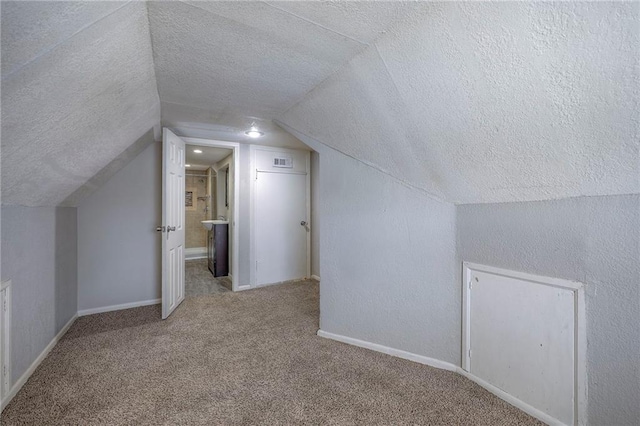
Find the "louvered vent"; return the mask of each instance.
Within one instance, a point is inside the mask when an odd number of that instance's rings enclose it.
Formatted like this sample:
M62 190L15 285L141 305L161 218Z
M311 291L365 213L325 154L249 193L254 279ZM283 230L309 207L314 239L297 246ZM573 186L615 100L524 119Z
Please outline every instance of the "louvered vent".
M291 157L287 157L279 156L280 157L275 157L273 160L273 165L274 167L283 168L292 168L293 166L293 162Z

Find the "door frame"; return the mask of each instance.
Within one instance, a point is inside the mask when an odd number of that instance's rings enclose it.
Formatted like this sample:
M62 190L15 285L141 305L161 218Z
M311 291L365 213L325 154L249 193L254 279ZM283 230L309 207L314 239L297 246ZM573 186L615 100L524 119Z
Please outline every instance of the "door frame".
M231 273L232 279L232 289L234 292L249 288L249 285L240 285L239 280L239 217L240 177L240 160L239 155L240 147L240 143L219 140L188 137L181 137L187 145L191 145L232 149L233 153L233 158L229 168L232 169L234 186L233 191L233 203L232 201L233 217L230 221L232 237L230 242L232 257Z
M310 190L310 179L311 175L310 164L310 151L289 148L258 145L250 145L250 167L251 171L250 176L250 222L251 226L250 239L250 287L247 288L253 288L271 285L269 284L257 285L256 262L256 201L255 197L256 193L256 178L259 171L257 167L256 151L267 151L283 153L303 153L305 156L305 172L306 170L305 194L306 220L310 229L315 224L311 223ZM311 234L310 230L306 234L306 276L308 279L311 275Z

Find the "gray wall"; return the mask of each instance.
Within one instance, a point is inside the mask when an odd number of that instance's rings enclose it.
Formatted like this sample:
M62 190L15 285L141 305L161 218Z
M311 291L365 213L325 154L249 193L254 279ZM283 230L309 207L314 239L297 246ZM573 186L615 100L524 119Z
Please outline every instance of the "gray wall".
M461 290L456 281L455 248L455 206L429 198L422 191L406 186L396 179L330 148L316 144L313 148L320 152L319 214L322 219L320 241L320 327L325 331L368 341L453 363L459 366L461 330L460 307Z
M78 309L83 310L161 298L161 281L160 234L154 230L161 222L161 142L150 145L101 187L82 201L78 208Z
M310 217L311 241L311 274L313 275L320 276L319 272L320 252L319 243L320 227L318 210L320 201L319 194L319 154L312 150L310 157L310 187L311 192L310 196L311 200Z
M12 383L16 382L68 321L76 314L78 285L77 276L77 213L75 208L2 206L2 280L12 279Z
M457 240L458 262L467 261L549 276L581 281L586 285L588 397L589 425L622 425L639 424L640 410L640 195L575 198L554 201L466 205L457 206ZM458 276L456 285L462 282Z
M239 277L238 282L241 286L250 284L250 274L251 270L250 257L251 226L250 215L250 174L250 146L241 144L239 148L240 166L239 174L240 174L240 191L238 207L239 221L238 225L239 227L239 253L238 257L239 265Z
M156 299L161 297L161 239L155 229L161 222L161 199L162 147L159 141L149 146L101 187L83 201L78 208L78 274L79 286L78 309L83 310ZM249 196L250 173L249 168L250 154L248 145L240 145L239 252L239 285L249 284L250 265L249 260L250 235Z

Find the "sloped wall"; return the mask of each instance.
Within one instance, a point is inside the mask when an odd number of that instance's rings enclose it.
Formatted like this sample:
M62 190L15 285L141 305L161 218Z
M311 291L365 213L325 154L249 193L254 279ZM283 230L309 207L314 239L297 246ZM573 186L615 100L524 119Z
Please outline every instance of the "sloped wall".
M579 281L586 285L588 403L588 420L591 425L633 425L640 419L640 326L640 195L621 196L587 197L539 202L464 205L458 206L456 215L458 263L468 261L525 272Z
M421 2L409 17L377 39L375 43L278 118L334 148L452 203L473 203L541 200L586 195L606 195L640 193L640 138L640 119L636 113L640 97L639 33L640 2Z
M125 153L130 161L136 153L127 149L151 128L158 127L160 119L160 104L156 83L146 5L142 2L3 2L1 13L2 23L2 201L3 205L58 206L116 158Z
M318 186L320 203L317 207L320 223L319 270L321 278L320 289L320 328L324 331L370 342L460 365L461 287L456 283L455 244L455 206L435 199L374 168L323 145L288 127L291 132L318 152L320 172Z

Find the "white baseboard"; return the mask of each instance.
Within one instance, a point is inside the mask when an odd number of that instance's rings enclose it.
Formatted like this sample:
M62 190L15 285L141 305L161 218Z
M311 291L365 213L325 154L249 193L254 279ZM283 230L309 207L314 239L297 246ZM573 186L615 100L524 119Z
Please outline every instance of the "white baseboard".
M141 301L109 306L87 309L78 311L78 317L89 315L114 311L139 307L153 305L161 303L161 299L153 299L151 300Z
M518 408L526 413L551 426L564 426L565 424L553 417L535 408L511 395L497 387L490 384L463 369L458 366L457 372L463 376L476 383L508 403Z
M455 372L471 380L505 401L547 424L553 426L560 426L564 424L558 420L518 399L502 390L486 382L470 373L455 365L444 361L412 353L378 344L320 330L318 330L316 335L326 338L348 344L372 350L433 367Z
M7 395L0 403L0 413L6 407L20 390L30 377L53 348L65 334L77 318L79 315L74 315L63 327L44 349L12 387Z
M457 371L458 367L453 364L447 362L424 356L366 341L361 340L320 330L317 333L318 336L368 349L416 362L426 365L450 371Z
M196 247L194 248L186 248L185 251L185 260L191 260L207 258L207 247Z
M319 282L320 281L320 277L317 275L311 275L310 278Z

